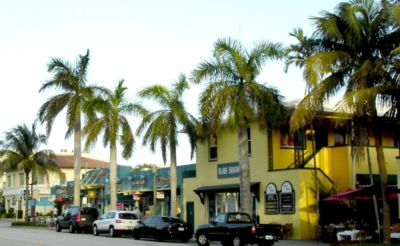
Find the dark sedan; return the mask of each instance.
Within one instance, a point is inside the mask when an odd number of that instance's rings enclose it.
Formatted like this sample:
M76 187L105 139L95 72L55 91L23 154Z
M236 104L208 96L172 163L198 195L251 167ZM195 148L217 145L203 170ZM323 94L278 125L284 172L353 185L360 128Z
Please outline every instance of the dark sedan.
M175 217L161 216L151 216L141 221L139 221L137 225L133 228L132 233L133 238L137 240L141 238L153 238L159 241L168 240L179 240L183 242L187 242L191 239L193 234L193 230L191 226Z

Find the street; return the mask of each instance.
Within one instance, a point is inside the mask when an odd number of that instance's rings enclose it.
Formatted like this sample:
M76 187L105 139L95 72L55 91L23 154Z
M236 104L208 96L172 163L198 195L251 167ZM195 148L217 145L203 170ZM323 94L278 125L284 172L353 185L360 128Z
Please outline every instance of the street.
M51 229L45 228L14 227L10 227L10 222L6 221L0 220L0 246L81 246L124 246L141 245L152 246L156 245L165 246L179 246L190 245L194 246L198 244L193 240L189 241L189 243L185 244L178 242L159 242L152 240L135 240L128 236L124 236L115 238L111 238L106 235L101 235L96 237L88 233L76 233L72 234L68 233L68 230L63 230L62 232L58 233ZM300 241L282 240L274 245L278 246L291 245L324 245L313 241ZM216 243L212 243L212 246L219 246L222 244Z

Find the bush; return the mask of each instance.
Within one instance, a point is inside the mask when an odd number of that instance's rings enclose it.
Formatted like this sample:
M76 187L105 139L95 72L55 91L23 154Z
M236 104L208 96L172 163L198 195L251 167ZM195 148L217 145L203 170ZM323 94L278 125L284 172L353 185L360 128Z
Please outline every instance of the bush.
M17 212L18 216L18 218L22 218L23 216L23 211L22 210L18 210Z
M8 212L9 213L5 214L5 218L15 218L15 213L11 212L12 213Z
M0 209L0 215L2 215L6 213L6 209Z
M45 224L38 223L32 222L27 222L23 221L25 222L12 222L11 225L14 226L25 226L40 227L46 227L49 225Z

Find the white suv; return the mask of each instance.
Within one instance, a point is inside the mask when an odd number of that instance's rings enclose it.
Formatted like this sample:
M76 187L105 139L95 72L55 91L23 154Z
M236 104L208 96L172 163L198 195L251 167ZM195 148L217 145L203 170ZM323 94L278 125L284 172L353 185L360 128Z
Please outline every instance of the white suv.
M114 237L122 233L131 233L133 226L139 221L139 217L135 212L131 211L121 211L113 210L105 213L100 216L99 219L93 222L93 235L97 236L98 234L104 232L109 233L110 237Z

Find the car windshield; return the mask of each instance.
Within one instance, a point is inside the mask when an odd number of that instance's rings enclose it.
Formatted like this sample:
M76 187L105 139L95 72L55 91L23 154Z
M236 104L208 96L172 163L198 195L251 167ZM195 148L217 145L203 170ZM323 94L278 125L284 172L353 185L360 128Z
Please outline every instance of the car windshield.
M119 216L120 219L134 220L138 219L136 215L137 214L131 213L120 213Z
M78 207L70 207L69 209L69 213L72 215L77 215L79 212L80 208Z

